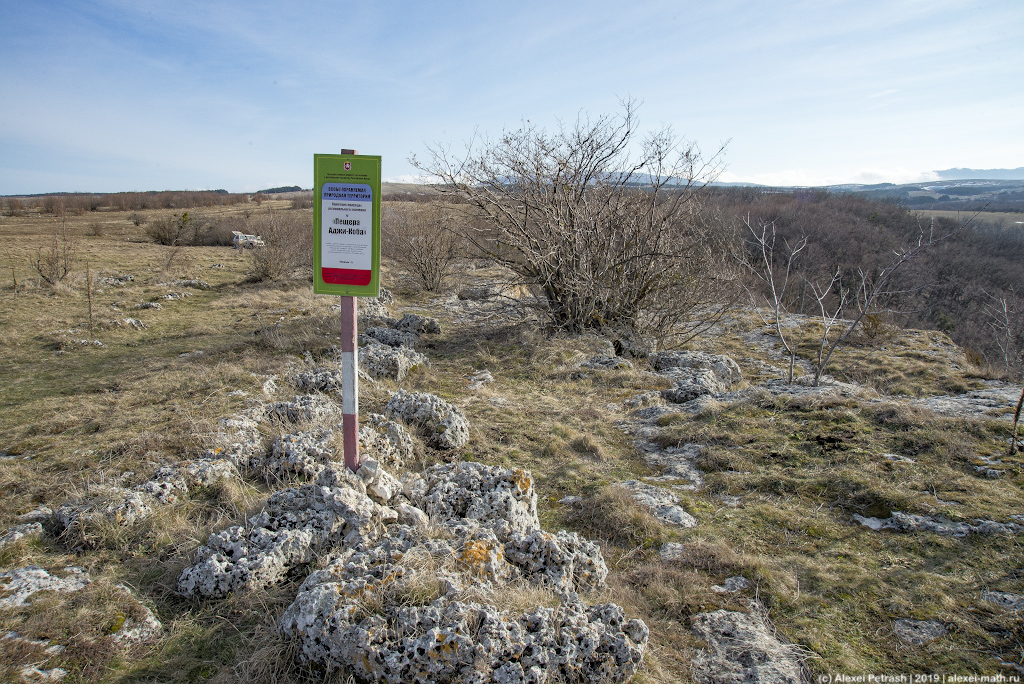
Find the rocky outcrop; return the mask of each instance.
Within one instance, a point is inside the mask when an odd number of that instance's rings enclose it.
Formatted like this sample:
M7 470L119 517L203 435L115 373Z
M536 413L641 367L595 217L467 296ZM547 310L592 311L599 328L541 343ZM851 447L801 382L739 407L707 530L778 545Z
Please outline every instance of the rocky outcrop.
M925 621L905 618L894 621L894 632L898 638L907 643L920 646L935 640L948 633L948 628L940 622L932 620Z
M742 373L735 361L728 356L686 351L667 351L651 354L648 359L652 367L661 375L668 377L675 383L674 387L662 391L662 397L675 403L686 403L704 395L725 392L742 381Z
M1024 531L1024 526L1016 523L1003 523L987 520L975 519L971 523L957 522L895 511L891 511L889 518L882 519L862 516L857 514L853 515L854 520L875 531L888 530L899 532L930 532L957 537L962 537L972 534L1014 534Z
M414 348L418 338L416 334L406 331L397 330L391 327L385 327L375 326L364 329L359 337L360 344L367 345L373 340L390 347L406 347L410 349Z
M307 422L329 422L341 416L341 408L326 396L319 394L305 394L296 396L292 401L278 402L269 404L263 407L264 418L290 423Z
M761 616L755 613L744 613L721 610L696 615L693 619L692 630L695 636L707 643L708 650L698 650L693 660L693 679L701 684L721 684L725 682L756 682L764 684L801 684L802 665L793 646L780 642Z
M409 477L404 483L403 491L406 496L433 519L447 523L476 524L492 529L502 541L508 540L513 532L526 533L540 528L537 512L537 496L531 475L523 469L510 469L469 462L433 466L421 474Z
M403 380L409 372L417 368L430 366L427 357L414 351L408 346L388 346L372 338L367 340L365 345L359 349L359 364L369 375L379 378L388 378L399 381Z
M6 545L15 543L23 539L30 539L40 537L43 532L43 528L40 522L30 522L13 526L5 533L0 536L0 548Z
M0 573L0 589L10 593L0 599L0 609L16 608L30 603L33 595L41 591L70 592L79 591L91 583L85 571L78 567L67 567L63 569L64 576L51 574L40 566L29 566Z
M411 682L416 681L526 682L567 681L624 681L636 671L648 639L648 630L640 620L627 620L620 606L609 604L586 607L576 592L601 588L608 571L598 546L573 533L540 531L532 478L526 471L469 463L441 465L405 479L403 491L416 505L398 504L428 513L433 525L395 525L371 548L342 550L327 568L309 575L280 621L282 632L298 641L301 656L330 670L346 665L361 681ZM558 605L516 614L494 604L503 591L513 590L519 580L550 589Z
M382 466L389 469L398 470L411 461L414 453L413 438L405 427L381 414L371 413L362 417L359 432L359 445L360 453L375 460Z
M469 441L469 424L463 413L457 408L433 394L410 392L400 390L392 395L385 409L387 416L397 416L407 424L416 426L429 445L439 449L449 450L463 447Z
M404 315L402 319L398 321L395 327L397 330L415 334L434 334L442 332L439 322L433 318L409 313Z
M178 591L187 596L220 597L242 589L257 589L279 582L292 567L312 561L316 554L342 544L353 547L375 538L388 512L366 496L364 482L343 467L332 464L321 472L315 483L276 492L266 503L262 512L250 518L245 526L234 526L211 535L206 545L198 549L197 562L183 571L178 580Z
M112 523L123 526L130 526L150 516L153 512L154 498L145 492L131 490L115 485L97 484L89 486L85 496L80 499L67 503L57 508L54 513L54 518L58 525L60 533L72 533L84 535L91 529Z
M637 503L645 507L659 520L664 523L685 528L697 526L697 520L680 505L681 500L678 496L663 488L637 481L627 481L614 485L627 491Z
M208 487L236 479L239 475L235 465L229 460L221 458L184 461L158 469L151 479L136 488L139 491L152 496L162 503L167 504L174 503L180 497L188 496L190 489L199 486Z

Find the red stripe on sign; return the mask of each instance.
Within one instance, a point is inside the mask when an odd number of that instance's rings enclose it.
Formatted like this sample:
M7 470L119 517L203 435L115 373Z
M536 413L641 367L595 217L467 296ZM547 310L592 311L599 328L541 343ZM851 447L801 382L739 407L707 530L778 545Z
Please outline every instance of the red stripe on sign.
M353 285L364 286L370 284L372 277L372 270L366 270L329 268L323 267L321 271L323 281L328 284Z

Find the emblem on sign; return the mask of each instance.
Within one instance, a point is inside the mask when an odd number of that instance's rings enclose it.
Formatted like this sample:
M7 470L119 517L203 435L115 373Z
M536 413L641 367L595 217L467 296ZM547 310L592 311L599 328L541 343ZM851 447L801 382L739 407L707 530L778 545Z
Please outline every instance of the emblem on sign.
M346 161L345 163L344 161L344 169L347 171L351 170L351 162Z

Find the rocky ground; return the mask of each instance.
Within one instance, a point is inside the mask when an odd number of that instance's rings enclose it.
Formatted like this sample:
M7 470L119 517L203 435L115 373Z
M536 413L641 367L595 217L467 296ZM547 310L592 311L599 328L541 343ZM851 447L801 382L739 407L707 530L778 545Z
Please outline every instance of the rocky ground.
M825 674L882 672L1021 673L1024 613L1022 460L1006 454L1011 413L1021 387L981 377L949 339L935 332L895 331L844 350L819 387L807 378L816 324L800 317L785 322L802 346L794 383L771 327L749 312L738 312L686 347L644 354L602 337L550 338L541 333L530 301L487 268L472 271L447 295L419 293L394 272L396 294L360 302L361 467L352 474L341 461L340 362L332 342L331 303L309 298L282 308L290 290L239 291L218 258L207 276L151 279L120 273L99 275L118 312L100 335L88 340L79 326L56 329L47 363L77 364L84 383L106 388L37 403L12 378L0 482L8 506L0 519L0 660L4 681L297 681L496 682L593 681L798 682ZM145 394L167 396L152 414L100 361L116 354L146 351ZM195 323L219 311L233 338ZM13 352L12 363L42 379L46 371ZM49 343L7 334L12 348ZM178 315L184 332L178 339L165 327Z

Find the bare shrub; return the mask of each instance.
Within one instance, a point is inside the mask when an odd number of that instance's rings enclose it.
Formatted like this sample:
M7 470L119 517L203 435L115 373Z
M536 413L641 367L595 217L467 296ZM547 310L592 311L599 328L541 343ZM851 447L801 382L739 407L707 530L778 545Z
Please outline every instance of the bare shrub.
M59 228L55 229L52 241L45 249L41 247L37 249L36 257L30 263L41 279L52 287L64 281L72 271L76 249L76 245L73 239L67 233L66 223L63 219Z
M666 128L645 137L636 156L631 151L639 132L634 103L626 101L621 117L579 118L574 125L550 134L526 121L519 130L504 133L498 141L471 142L458 158L444 147L431 147L427 161L411 160L421 170L440 181L439 191L461 197L477 222L466 235L483 255L506 266L543 296L543 305L552 328L578 333L589 329L635 332L685 340L710 327L736 301L738 268L726 254L734 247L730 233L708 206L709 184L717 176L719 153L706 160L694 144L680 139Z
M4 215L13 217L14 216L20 216L24 211L24 204L19 198L6 198L4 202Z
M466 255L460 234L461 216L453 211L451 207L439 202L428 204L404 203L390 203L384 209L382 220L382 249L384 256L392 258L414 273L427 291L436 292L443 290L456 272L459 260Z
M247 279L257 282L280 279L292 276L300 269L311 273L313 256L312 223L308 212L276 212L271 209L252 216L245 221L246 233L258 235L263 239L265 246L248 250L248 258Z
M170 246L186 244L192 229L193 217L186 211L179 215L177 214L170 218L164 217L151 222L145 229L147 235L153 239L156 243Z

